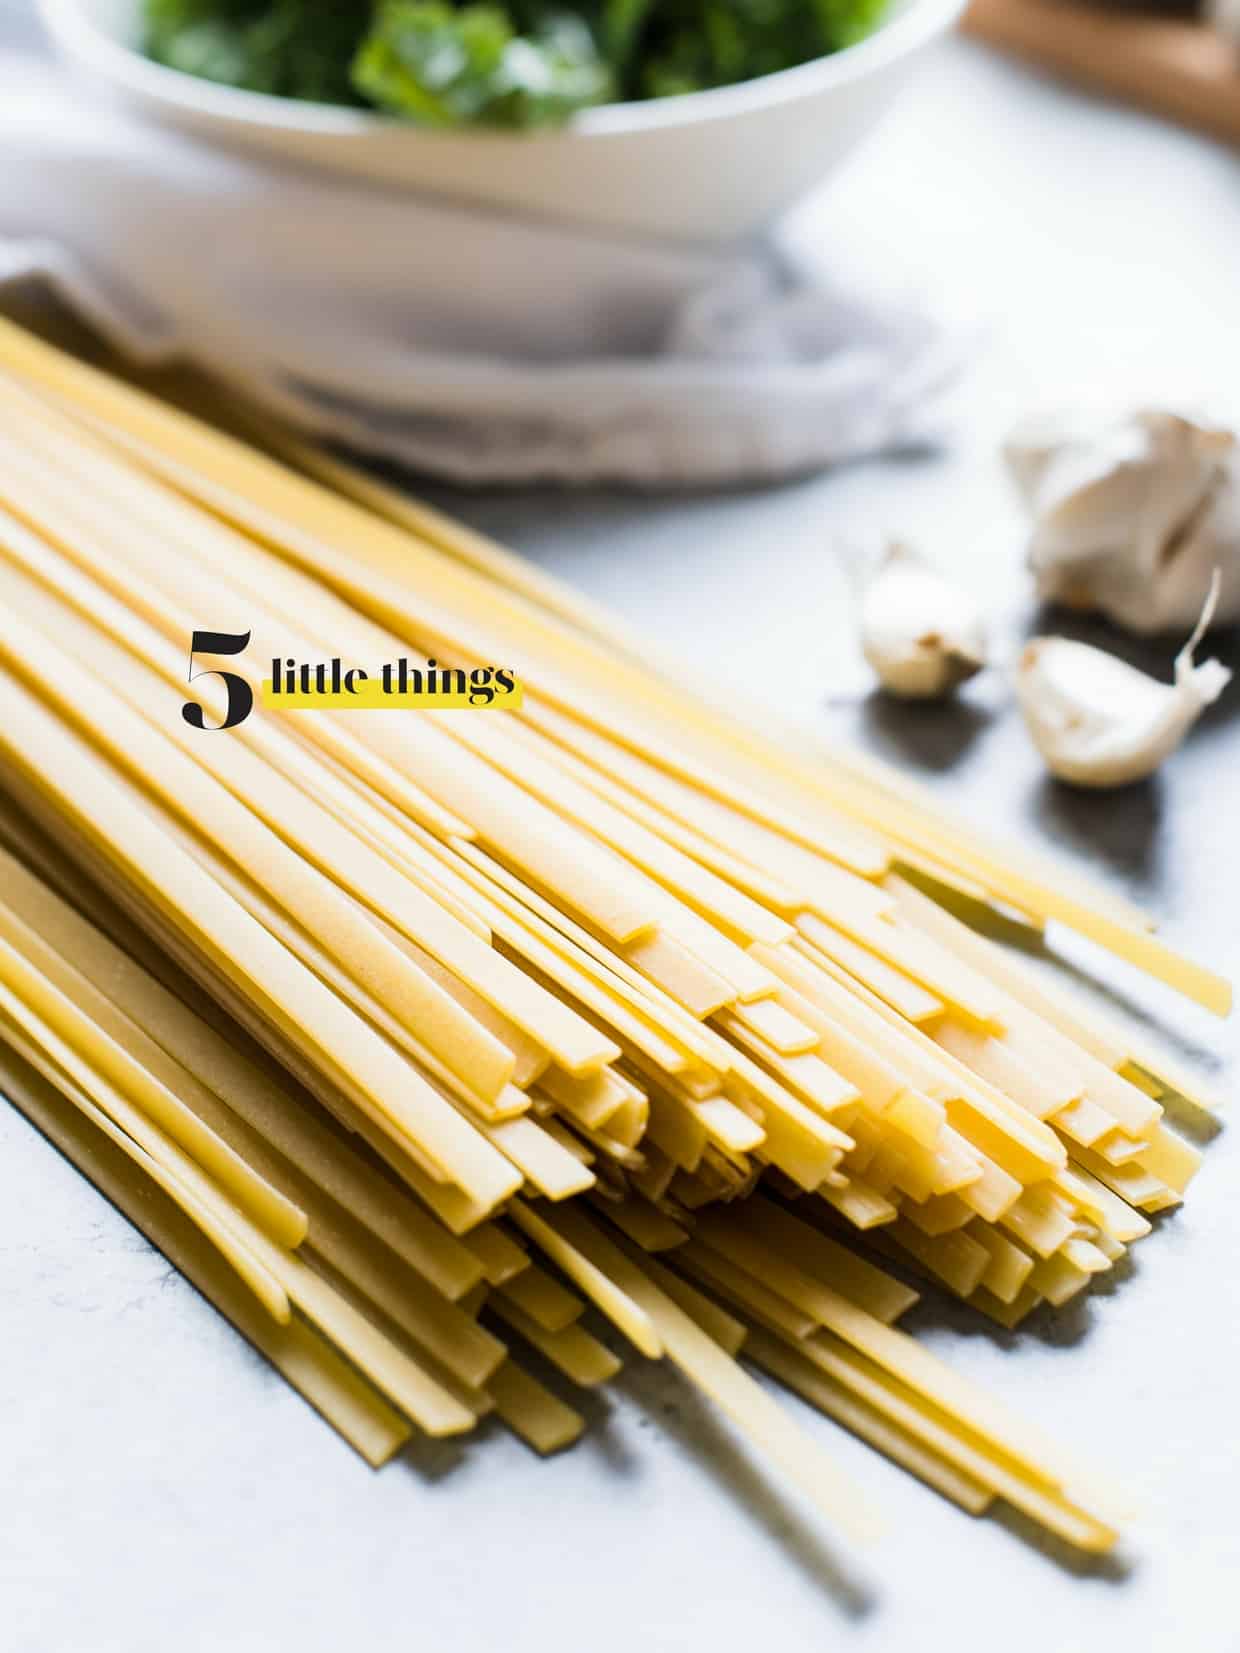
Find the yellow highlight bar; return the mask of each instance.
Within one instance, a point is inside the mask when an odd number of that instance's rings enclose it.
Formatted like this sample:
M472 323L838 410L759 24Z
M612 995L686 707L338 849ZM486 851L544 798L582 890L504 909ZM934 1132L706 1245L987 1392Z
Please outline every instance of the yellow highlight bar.
M484 685L472 685L463 692L439 688L386 692L381 678L377 676L354 682L352 690L297 691L291 692L278 691L269 677L261 685L260 703L264 710L287 711L341 709L352 710L425 710L470 709L517 710L523 705L523 684L510 676L508 685L491 681Z

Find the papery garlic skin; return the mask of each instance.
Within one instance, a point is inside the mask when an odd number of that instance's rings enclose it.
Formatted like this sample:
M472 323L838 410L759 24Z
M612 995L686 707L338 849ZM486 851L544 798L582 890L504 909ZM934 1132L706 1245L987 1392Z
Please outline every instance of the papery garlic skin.
M1017 699L1032 738L1051 772L1062 780L1091 789L1123 786L1151 775L1178 746L1204 709L1216 700L1232 675L1217 659L1194 665L1194 650L1210 620L1212 604L1209 596L1195 632L1176 659L1174 684L1166 685L1090 644L1046 636L1032 640L1023 650L1016 672Z
M941 577L909 548L896 542L886 550L865 589L861 602L860 637L863 653L886 691L901 698L926 699L945 696L986 664L986 635L981 613L968 595Z
M1165 410L1142 410L1113 420L1043 418L1022 423L1005 446L1005 458L1034 518L1028 554L1040 598L1077 609L1098 611L1125 629L1144 635L1191 627L1204 604L1216 568L1221 576L1216 619L1226 622L1240 618L1240 434L1224 426Z

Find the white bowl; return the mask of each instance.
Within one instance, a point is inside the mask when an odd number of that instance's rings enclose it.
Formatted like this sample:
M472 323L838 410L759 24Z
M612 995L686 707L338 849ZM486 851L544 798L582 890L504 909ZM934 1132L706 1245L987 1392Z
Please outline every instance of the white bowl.
M826 177L886 110L925 48L955 22L965 0L890 0L890 17L867 40L828 57L739 85L658 100L604 106L584 111L562 130L529 134L429 131L377 115L229 89L150 62L136 50L141 0L39 0L44 22L63 55L143 113L204 138L443 196L631 232L714 242L752 233Z

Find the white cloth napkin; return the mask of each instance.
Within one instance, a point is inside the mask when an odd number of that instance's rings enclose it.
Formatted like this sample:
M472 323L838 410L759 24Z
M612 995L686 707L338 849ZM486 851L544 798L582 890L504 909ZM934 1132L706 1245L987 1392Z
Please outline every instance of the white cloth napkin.
M169 132L99 100L33 55L0 54L0 281L39 276L121 348L149 362L188 358L315 433L456 481L615 481L658 486L779 477L925 438L929 407L959 361L959 339L923 309L836 291L770 246L727 252L645 242L468 210L333 175L279 167Z

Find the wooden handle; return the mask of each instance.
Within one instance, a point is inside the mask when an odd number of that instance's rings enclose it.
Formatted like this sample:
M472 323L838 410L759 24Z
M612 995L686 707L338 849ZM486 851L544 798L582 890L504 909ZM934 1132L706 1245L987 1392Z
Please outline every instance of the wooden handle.
M1127 14L1056 0L972 0L962 26L974 36L1074 80L1230 142L1240 145L1240 56L1233 42L1203 24Z

